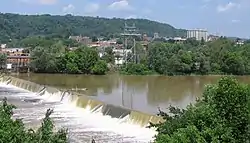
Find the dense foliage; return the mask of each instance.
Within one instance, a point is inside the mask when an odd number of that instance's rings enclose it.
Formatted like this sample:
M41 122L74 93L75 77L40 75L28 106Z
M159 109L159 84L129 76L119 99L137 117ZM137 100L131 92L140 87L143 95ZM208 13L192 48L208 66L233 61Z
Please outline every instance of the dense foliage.
M225 143L248 143L250 139L250 89L249 85L240 84L234 79L227 77L220 80L217 84L209 86L204 90L203 97L196 104L188 106L187 109L179 109L174 107L170 107L170 114L165 113L160 110L160 114L165 120L165 122L158 124L152 124L151 126L156 127L159 133L156 137L156 142L159 143Z
M14 40L17 39L21 39L25 38L29 36L35 36L58 37L67 37L71 35L76 35L91 36L89 37L96 36L111 37L119 35L123 32L124 25L125 19L115 18L112 19L96 17L87 17L67 15L63 16L52 16L47 14L45 15L25 15L13 14L5 13L7 14L0 13L0 43L4 43L9 42L10 39ZM170 25L152 21L143 19L130 19L125 21L129 24L135 23L137 27L141 33L145 33L151 36L156 32L163 36L185 36L185 30L176 29Z
M107 67L107 63L106 62L101 60L99 56L98 52L95 48L91 48L84 46L79 46L77 49L73 50L69 50L63 42L64 41L58 41L48 40L48 44L44 38L39 39L43 39L43 41L33 45L29 45L31 46L30 50L31 54L31 68L34 72L43 73L58 73L81 74L96 74L101 75L105 74L108 69Z
M136 47L136 54L132 48L132 53L130 53L123 59L127 58L127 64L120 67L121 73L126 74L142 75L151 74L180 75L184 75L197 74L201 75L210 74L221 74L246 75L250 74L250 44L238 45L233 41L222 37L217 40L209 42L199 41L189 39L183 43L177 43L170 41L152 42L147 47L143 47L138 40ZM54 73L68 73L99 74L105 74L108 69L108 65L115 65L115 58L121 58L116 55L113 50L113 47L104 48L104 52L101 58L99 56L100 48L89 48L80 44L75 41L67 39L63 39L42 37L28 37L19 41L19 44L25 47L30 47L29 51L30 51L32 58L31 64L33 71L37 72ZM76 47L77 50L69 50L69 47ZM4 63L6 57L3 55L1 58Z
M0 69L3 69L6 63L7 59L7 55L3 53L0 53Z
M149 70L149 68L143 64L136 64L131 62L127 64L122 66L120 70L121 70L121 74L134 75L146 75L153 74L153 72Z
M198 74L202 75L207 74L222 74L245 75L250 74L250 44L238 45L233 41L222 37L217 40L209 42L199 42L193 39L189 39L183 43L174 43L170 41L164 42L154 42L149 45L147 50L146 57L147 62L144 61L140 62L136 62L140 64L145 64L147 70L155 71L160 74L173 75L183 75ZM138 71L132 71L132 68L131 73L138 74Z
M0 106L0 142L3 143L67 143L68 141L67 134L67 130L60 130L56 132L54 132L54 126L52 121L51 120L50 116L52 112L52 110L47 110L47 112L44 119L43 118L42 126L35 131L32 129L26 129L21 119L12 119L13 111L16 107L13 105L7 104L7 102L6 97L2 102Z

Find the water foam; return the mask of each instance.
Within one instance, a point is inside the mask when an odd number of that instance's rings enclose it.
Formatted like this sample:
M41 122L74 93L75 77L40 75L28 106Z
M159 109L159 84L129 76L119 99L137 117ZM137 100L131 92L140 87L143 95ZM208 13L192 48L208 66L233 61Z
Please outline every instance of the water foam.
M103 115L102 110L103 106L99 106L97 109L90 106L89 104L84 108L77 107L77 99L72 98L72 97L69 93L65 92L57 91L59 92L50 93L45 90L45 92L34 93L11 85L6 85L6 83L0 85L3 86L18 89L24 91L30 94L21 94L18 96L25 96L38 98L42 100L39 102L44 102L48 103L52 102L61 103L59 104L55 104L54 109L54 113L51 117L55 120L67 120L68 116L70 119L64 124L77 127L74 129L69 129L73 134L77 132L89 132L87 131L96 132L107 132L111 133L120 134L124 139L122 142L128 138L129 138L129 142L150 142L153 138L153 136L157 133L155 130L146 128L139 125L134 124L130 122L129 115L122 118L113 118L107 115ZM62 123L59 127L65 127ZM38 117L38 121L39 120L44 117ZM131 138L135 139L132 141ZM6 82L9 83L9 81Z

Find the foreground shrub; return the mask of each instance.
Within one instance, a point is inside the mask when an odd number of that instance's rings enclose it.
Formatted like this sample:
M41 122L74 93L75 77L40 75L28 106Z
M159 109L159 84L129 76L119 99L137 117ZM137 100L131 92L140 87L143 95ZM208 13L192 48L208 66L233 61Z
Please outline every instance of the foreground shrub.
M173 107L170 107L170 114L165 113L160 111L159 115L165 119L165 122L158 124L151 124L150 128L151 127L156 127L159 132L156 138L155 142L160 143L249 143L250 136L249 127L250 112L249 108L250 88L248 85L238 83L235 79L228 77L224 77L216 84L208 86L205 90L201 99L197 101L197 103L193 105L190 105L184 110Z
M68 142L67 135L67 130L63 129L56 132L54 132L54 125L50 117L53 111L50 109L47 110L45 117L42 122L42 125L35 131L32 129L26 129L21 119L12 119L13 113L13 109L17 108L13 105L7 103L7 99L5 97L0 106L0 143L64 143Z

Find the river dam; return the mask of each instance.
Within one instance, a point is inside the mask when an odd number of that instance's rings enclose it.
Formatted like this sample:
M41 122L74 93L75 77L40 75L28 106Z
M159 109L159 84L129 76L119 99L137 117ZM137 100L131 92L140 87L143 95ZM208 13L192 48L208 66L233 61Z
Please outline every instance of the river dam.
M92 98L75 92L64 91L53 87L45 86L21 79L9 76L2 76L0 79L0 99L7 97L9 103L12 103L18 107L14 112L14 118L23 118L24 123L29 127L35 128L40 125L42 119L44 118L46 110L50 108L54 110L53 114L51 116L52 120L55 122L56 128L67 128L69 131L69 136L70 142L77 143L89 143L93 137L97 142L104 143L147 143L152 141L154 136L157 132L153 129L146 128L149 124L149 122L156 123L162 121L160 117L125 108L124 107L107 104Z

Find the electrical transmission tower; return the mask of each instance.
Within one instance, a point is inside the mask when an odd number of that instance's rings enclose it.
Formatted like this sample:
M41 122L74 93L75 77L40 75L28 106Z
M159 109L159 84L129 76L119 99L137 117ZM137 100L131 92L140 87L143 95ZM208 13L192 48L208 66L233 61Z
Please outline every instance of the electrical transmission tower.
M123 54L123 55L125 59L125 63L126 65L127 61L132 59L134 63L137 63L137 57L136 46L136 42L135 38L141 36L141 34L139 34L137 29L134 23L132 26L128 26L126 22L125 23L124 28L124 32L120 35L122 35L124 39ZM128 57L131 59L128 59L127 54L127 50L131 48L129 47L128 43L132 43L132 45L131 50L133 51L131 57Z

